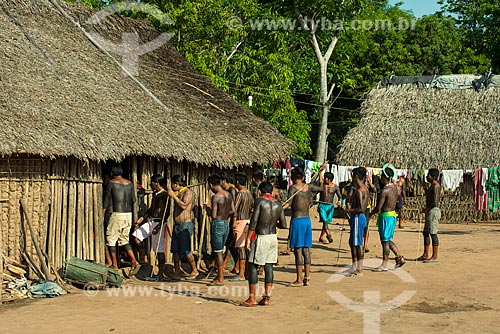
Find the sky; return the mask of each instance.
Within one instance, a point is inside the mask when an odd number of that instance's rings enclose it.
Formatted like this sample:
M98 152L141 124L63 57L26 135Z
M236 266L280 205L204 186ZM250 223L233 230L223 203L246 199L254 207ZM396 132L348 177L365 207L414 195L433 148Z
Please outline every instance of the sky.
M403 2L404 4L400 7L405 10L412 10L415 16L418 18L424 15L428 15L434 13L440 9L440 7L437 3L438 0L389 0L389 4L394 4L398 2Z

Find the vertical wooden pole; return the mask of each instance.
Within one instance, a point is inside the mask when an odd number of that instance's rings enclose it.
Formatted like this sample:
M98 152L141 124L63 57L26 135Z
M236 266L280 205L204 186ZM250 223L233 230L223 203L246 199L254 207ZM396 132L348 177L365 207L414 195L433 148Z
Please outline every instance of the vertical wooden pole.
M131 160L131 164L132 182L134 191L133 194L135 202L134 206L133 207L133 222L135 222L138 218L138 212L139 208L138 201L137 192L137 188L136 186L138 181L137 164L137 157L132 155Z
M0 218L0 307L2 304L3 276L4 271L3 268L4 266L3 263L3 222ZM0 201L0 206L1 208L2 204Z
M68 247L67 238L68 228L68 203L69 181L65 180L62 180L62 199L61 197L62 205L62 213L61 228L60 247L56 250L58 254L57 258L52 258L56 266L61 266L64 261L67 247ZM67 158L62 165L64 168L63 174L66 179L69 175L69 169L72 158Z
M84 209L84 191L83 187L82 182L77 182L77 197L76 226L76 256L79 258L83 258L83 246L82 239L86 238L84 231L84 217L83 213ZM81 176L82 163L78 161L78 178L82 177Z
M68 196L68 217L66 237L66 250L65 259L75 255L74 249L74 245L75 227L76 221L75 217L76 213L76 181L69 181L68 184L69 189ZM71 178L76 177L76 159L72 158L71 157L70 162L69 175Z

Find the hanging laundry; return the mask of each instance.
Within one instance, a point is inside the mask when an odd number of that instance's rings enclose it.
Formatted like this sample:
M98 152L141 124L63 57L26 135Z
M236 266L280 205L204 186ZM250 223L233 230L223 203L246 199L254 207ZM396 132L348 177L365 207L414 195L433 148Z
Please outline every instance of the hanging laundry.
M306 160L305 163L305 177L306 183L310 183L312 179L312 176L316 174L319 170L321 167L322 163L314 161Z
M488 179L487 183L488 193L488 210L494 213L497 213L500 206L500 167L496 167L488 169Z
M478 210L484 211L488 209L488 193L485 187L485 182L483 185L484 175L484 169L476 169L474 172L474 183L475 205L475 209ZM486 168L486 176L487 174L487 170Z
M339 183L340 183L352 180L351 179L351 175L353 170L354 169L358 166L338 166Z
M275 169L282 169L284 164L285 163L281 160L283 159L276 159L273 163L272 168Z
M305 164L304 160L297 158L292 158L290 159L291 167L300 167L303 171L305 168Z
M338 170L338 166L334 164L332 164L330 170L330 171L333 175L333 181L337 186L339 183L339 177Z
M343 182L349 181L351 176L349 172L349 167L347 166L338 166L338 170L339 184Z
M445 190L449 190L453 191L456 190L463 181L463 170L443 170L442 173L441 185Z
M488 168L482 168L482 177L481 184L485 193L487 193L487 188L488 172Z

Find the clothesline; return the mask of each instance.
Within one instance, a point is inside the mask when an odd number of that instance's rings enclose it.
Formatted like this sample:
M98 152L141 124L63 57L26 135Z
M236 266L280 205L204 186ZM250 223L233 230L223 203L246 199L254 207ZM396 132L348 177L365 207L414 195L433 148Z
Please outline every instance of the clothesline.
M472 174L474 181L474 194L477 210L489 210L496 214L500 209L500 167L495 168L461 169L444 170L440 170L440 182L444 190L451 191L455 191L463 181L464 174ZM321 167L322 163L310 160L303 160L295 158L287 158L282 164L276 163L272 166L279 169L281 166L283 178L288 181L288 187L291 183L289 172L293 167L301 167L304 171L306 183L311 182L311 178ZM326 164L325 172L329 172L333 174L333 183L338 184L351 181L352 170L359 166L345 166L334 164ZM417 179L426 179L428 169L397 169L394 178L396 181L400 176L410 180ZM376 176L381 177L382 168L366 167L368 177Z

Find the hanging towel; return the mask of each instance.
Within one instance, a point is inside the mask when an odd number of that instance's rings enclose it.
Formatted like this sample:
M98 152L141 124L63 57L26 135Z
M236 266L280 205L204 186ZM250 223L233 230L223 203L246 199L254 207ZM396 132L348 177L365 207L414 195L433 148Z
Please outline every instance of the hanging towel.
M330 171L333 175L333 181L337 186L339 183L339 177L338 170L338 166L334 164L332 164L330 170Z
M478 210L484 211L488 209L488 193L483 184L484 174L484 169L476 169L474 173L474 183L475 205L475 209ZM487 169L486 174L487 176Z
M339 182L340 183L349 181L351 177L351 175L350 170L351 172L353 168L348 166L338 166Z
M487 195L487 188L488 172L488 168L482 168L482 173L481 184L483 188L483 190Z
M463 170L443 170L442 173L442 179L441 183L444 189L453 191L456 190L463 181Z

